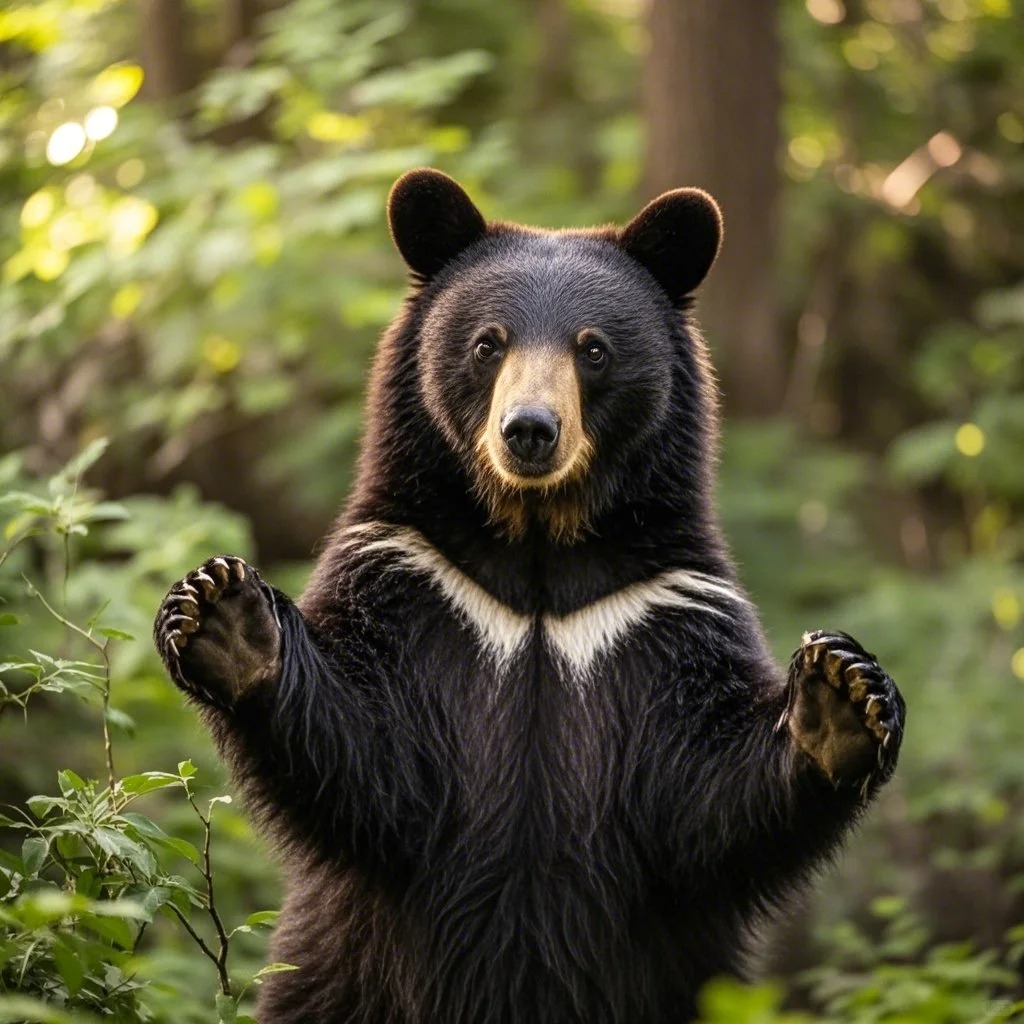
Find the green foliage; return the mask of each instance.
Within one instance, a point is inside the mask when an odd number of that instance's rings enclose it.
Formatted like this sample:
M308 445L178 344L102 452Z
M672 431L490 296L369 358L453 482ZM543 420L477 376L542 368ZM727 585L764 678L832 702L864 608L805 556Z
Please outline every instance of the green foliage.
M861 932L850 921L834 926L826 940L833 950L828 963L807 973L806 979L828 1018L856 1024L950 1024L1000 1024L1024 1017L1024 1003L1013 998L1020 979L1021 929L1014 929L1007 937L1018 944L1003 956L991 951L978 952L969 941L927 948L928 932L899 898L874 901L875 915L885 921L885 929L877 940Z
M747 986L730 979L718 979L706 985L700 1000L700 1024L808 1024L817 1019L850 1024L997 1024L1024 1019L1024 1002L1013 998L1019 981L1020 929L1016 930L1017 949L1003 958L992 952L977 952L969 942L927 947L927 931L905 909L900 899L877 900L879 916L888 920L880 941L869 937L850 923L835 926L826 940L831 949L827 963L806 973L803 980L821 1017L783 1010L783 991L776 983Z
M185 3L196 52L179 54L187 81L168 92L143 67L142 27L131 4L54 0L6 4L0 17L0 426L0 566L0 1020L245 1021L264 954L262 933L279 898L269 861L235 805L214 803L224 784L210 743L161 672L148 641L153 613L170 581L219 550L293 560L268 571L292 592L348 483L373 340L400 303L402 272L381 215L388 185L405 168L429 162L459 175L489 212L552 225L620 220L636 209L642 132L636 101L643 31L637 7L590 1L481 4L466 0L294 0L265 9L244 39L225 38L219 5ZM730 540L781 660L809 627L838 626L863 637L907 694L911 716L899 771L844 861L818 891L799 937L774 935L769 965L786 983L751 988L716 982L701 1004L706 1021L981 1022L1021 1016L1006 970L1019 972L1024 871L1024 701L1024 247L1024 18L1018 0L787 0L782 4L784 193L779 280L795 365L788 423L730 427L725 437L720 498ZM230 950L225 994L209 883ZM798 984L793 964L820 964Z
M263 20L252 59L246 67L220 67L199 84L193 123L174 122L133 94L142 80L141 68L98 44L98 36L125 16L108 6L64 5L59 36L38 60L20 62L5 73L9 99L1 130L10 140L50 136L51 149L10 150L22 203L0 212L0 236L18 241L3 252L4 286L0 294L0 356L13 374L6 400L27 416L41 393L61 394L71 402L59 415L80 416L115 439L115 459L132 465L139 450L156 451L150 471L162 478L237 418L257 424L307 403L318 414L307 422L308 487L315 488L313 468L329 452L334 461L349 462L359 417L351 403L376 332L399 300L395 262L386 258L381 210L392 179L411 165L452 161L466 143L464 132L430 122L428 114L488 67L489 57L474 50L394 68L381 66L389 44L409 23L410 6L397 0L339 5L321 0L298 0ZM61 126L83 124L99 109L115 110L117 129L66 162L51 146ZM249 145L225 148L216 134L258 114L263 123ZM14 415L4 424L11 446L31 441ZM60 381L85 373L85 393L69 396ZM67 29L72 17L83 22L73 35ZM40 22L54 13L35 10Z
M82 477L106 449L98 440L41 486L17 479L17 460L7 460L0 504L14 514L6 522L8 545L0 554L6 603L19 601L8 570L15 565L58 564L53 595L21 573L21 614L4 613L6 639L25 630L65 654L54 656L35 649L0 665L0 716L14 708L29 713L27 728L53 716L45 701L78 698L89 711L76 723L93 734L82 743L98 776L91 777L66 767L57 773L57 791L33 795L0 811L0 1019L54 1021L113 1018L125 1021L204 1020L214 1001L221 1021L244 1020L236 1008L248 989L268 973L288 966L246 967L232 977L228 957L242 937L273 923L276 912L258 912L230 929L214 896L213 807L230 804L230 796L199 797L196 766L189 760L180 761L173 772L150 770L119 776L115 768L115 737L133 729L134 718L111 702L117 676L117 700L141 682L137 673L153 671L153 655L136 650L135 658L117 658L116 647L139 645L130 632L113 624L119 604L104 600L80 623L75 619L92 603L88 575L121 558L123 574L151 575L154 549L150 531L138 535L138 549L125 552L123 524L130 521L130 504L113 506L82 486ZM165 943L169 926L206 957L210 983L183 989L173 972L165 978L160 957L148 952L154 933ZM140 810L139 801L159 811L167 828ZM175 994L171 1003L149 998L161 989ZM182 828L176 806L192 820L192 829ZM206 508L204 518L216 524L218 511ZM109 585L120 574L103 572ZM169 537L171 551L184 539ZM184 992L198 992L194 1006ZM205 545L210 527L197 540ZM202 991L211 989L204 1008ZM16 639L4 648L18 650ZM107 544L120 548L112 557Z
M811 1018L801 1013L786 1013L781 1010L783 995L780 986L767 983L756 985L744 985L733 979L721 978L709 982L701 993L700 1002L700 1024L809 1024Z

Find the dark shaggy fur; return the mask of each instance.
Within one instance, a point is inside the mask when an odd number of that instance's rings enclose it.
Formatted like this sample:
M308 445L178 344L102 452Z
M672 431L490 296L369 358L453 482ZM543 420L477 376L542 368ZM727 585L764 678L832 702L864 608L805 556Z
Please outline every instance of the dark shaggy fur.
M768 654L755 611L743 595L718 529L711 494L717 418L705 350L685 307L718 250L718 209L700 192L669 193L622 231L544 232L485 222L457 185L433 171L400 180L391 207L392 229L419 283L381 345L374 370L358 483L298 607L237 559L215 558L172 589L157 621L157 642L175 678L198 702L238 780L284 852L289 889L272 955L301 969L268 978L259 1011L262 1024L660 1024L691 1019L700 985L715 974L741 972L750 926L826 858L894 765L902 728L903 702L875 660L844 634L808 635L785 679ZM500 361L475 345L495 324L526 353L571 352L581 329L597 330L609 357L596 369L579 356L579 402L593 453L583 476L542 489L487 490L479 441ZM552 530L548 512L562 501L569 535ZM514 529L494 503L521 503ZM627 624L605 644L599 636Z

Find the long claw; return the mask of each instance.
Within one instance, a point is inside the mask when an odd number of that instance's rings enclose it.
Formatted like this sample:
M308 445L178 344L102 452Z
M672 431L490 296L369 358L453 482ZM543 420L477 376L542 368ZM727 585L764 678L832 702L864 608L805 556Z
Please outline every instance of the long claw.
M230 576L230 568L228 562L222 557L216 557L208 563L211 571L215 572L221 585L227 584Z
M213 598L217 591L218 585L213 578L208 575L205 571L197 571L193 578L203 585L204 593L205 597L209 600Z

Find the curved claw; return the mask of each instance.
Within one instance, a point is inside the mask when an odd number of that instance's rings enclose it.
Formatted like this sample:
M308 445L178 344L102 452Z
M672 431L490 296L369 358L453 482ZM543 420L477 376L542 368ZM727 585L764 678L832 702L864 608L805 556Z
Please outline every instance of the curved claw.
M222 557L218 556L207 563L209 570L217 576L219 583L223 586L229 582L230 574L230 569L227 561Z

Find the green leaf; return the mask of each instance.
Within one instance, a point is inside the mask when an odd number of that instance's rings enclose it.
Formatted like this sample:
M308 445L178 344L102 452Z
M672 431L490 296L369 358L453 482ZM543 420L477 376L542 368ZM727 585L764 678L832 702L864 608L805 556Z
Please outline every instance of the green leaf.
M161 844L185 857L194 864L198 865L200 858L197 848L191 843L183 839L176 837L167 837Z
M75 792L81 791L86 789L86 784L84 780L71 769L64 769L58 773L58 783L63 795L68 796Z
M245 922L246 926L255 927L274 924L280 915L280 911L272 910L267 910L254 913L248 916Z
M0 1024L67 1024L88 1024L99 1019L91 1015L86 1015L79 1011L69 1014L49 1003L25 996L15 995L0 996Z
M167 835L162 828L150 819L136 812L124 812L120 817L125 822L129 824L144 837L158 839L166 839ZM145 778L145 774L140 776L130 776L125 778Z
M66 938L62 937L55 942L52 950L56 966L67 986L70 995L74 995L81 989L86 973L84 964L77 951L70 946Z
M156 869L155 859L150 851L121 832L108 826L103 826L92 831L91 837L106 853L125 861L148 878Z
M163 886L155 886L144 893L142 900L141 905L150 920L159 909L170 901L171 897L171 890Z
M16 625L21 622L21 618L13 613L6 612L4 613L0 613L0 627Z
M134 795L140 795L161 789L181 785L181 780L179 776L167 773L154 771L126 776L120 780L120 787L126 793Z
M28 799L26 803L29 808L36 817L41 820L46 818L49 813L56 808L67 809L67 801L56 797L41 795L36 795ZM5 822L0 822L0 824L8 824Z
M185 857L194 864L199 864L199 854L194 845L183 839L167 835L158 825L141 815L127 811L121 817L145 839L151 844L164 849L168 849Z
M80 918L81 924L120 948L126 950L130 949L134 942L134 933L131 927L125 920L115 917L110 917L91 914L85 914Z
M112 627L102 627L97 631L105 637L116 640L131 641L137 639L134 635L123 630Z
M237 1004L232 996L218 993L216 997L215 1002L215 1006L218 1016L218 1024L237 1024Z
M254 983L259 984L262 978L268 975L298 970L299 966L281 962L275 962L266 965L257 972L252 979Z
M37 837L33 837L23 840L21 854L26 876L36 876L43 865L49 852L49 844L47 840Z
M0 496L0 503L14 505L22 511L30 514L48 516L55 514L56 510L54 506L46 502L38 496L25 492L12 492Z
M139 921L145 921L150 920L141 902L130 899L114 899L112 900L102 900L88 901L89 912L96 916L120 918Z
M130 513L124 505L114 502L101 502L94 505L84 514L80 518L89 522L104 521L122 521L130 518Z
M108 707L105 714L106 722L127 736L134 736L136 727L135 719L120 709L112 707Z
M177 766L178 773L181 778L191 778L197 773L197 769L193 763L189 760L184 760L186 761L179 762Z

